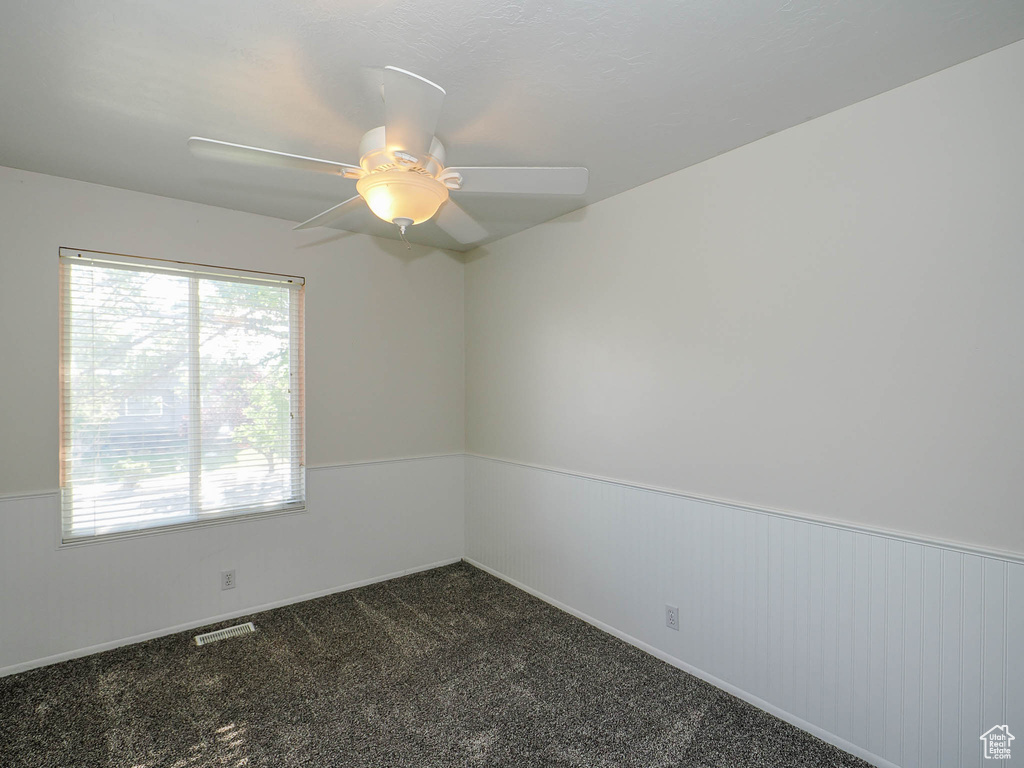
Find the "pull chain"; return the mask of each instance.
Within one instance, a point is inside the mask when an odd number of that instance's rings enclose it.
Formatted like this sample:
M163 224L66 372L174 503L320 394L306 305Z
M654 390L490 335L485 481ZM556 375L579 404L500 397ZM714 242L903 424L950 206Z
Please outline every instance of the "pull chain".
M411 245L407 239L406 239L405 235L406 225L400 225L400 234L401 238L406 245L407 250L411 250Z

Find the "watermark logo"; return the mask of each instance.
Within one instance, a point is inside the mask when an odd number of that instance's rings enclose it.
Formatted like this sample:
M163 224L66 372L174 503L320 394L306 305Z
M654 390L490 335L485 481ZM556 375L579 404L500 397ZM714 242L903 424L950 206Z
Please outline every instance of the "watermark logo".
M1011 756L1011 741L1016 738L1008 731L1008 725L996 725L979 737L983 742L982 754L985 759L1009 760Z

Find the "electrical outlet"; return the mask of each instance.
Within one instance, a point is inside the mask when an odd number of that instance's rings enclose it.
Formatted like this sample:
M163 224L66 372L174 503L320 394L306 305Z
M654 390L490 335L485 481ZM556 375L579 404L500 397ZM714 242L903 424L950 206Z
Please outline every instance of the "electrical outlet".
M221 572L221 589L224 590L234 589L236 585L235 570L231 569L232 570L226 570Z
M665 622L667 627L678 632L679 628L679 611L678 607L665 604Z

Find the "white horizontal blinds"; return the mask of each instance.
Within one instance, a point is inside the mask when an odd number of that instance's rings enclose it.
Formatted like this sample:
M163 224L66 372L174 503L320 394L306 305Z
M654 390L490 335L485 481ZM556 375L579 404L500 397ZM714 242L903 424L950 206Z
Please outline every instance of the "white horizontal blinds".
M62 251L62 444L63 534L65 541L183 523L199 523L235 515L301 508L304 504L302 401L302 279L252 274L80 252Z
M189 278L172 275L64 264L63 419L63 527L65 539L188 520L189 487L188 468L189 446Z
M302 503L302 485L294 470L302 461L293 432L291 337L293 321L291 291L280 286L198 280L199 306L199 435L201 442L199 513L207 515L272 508L285 503Z

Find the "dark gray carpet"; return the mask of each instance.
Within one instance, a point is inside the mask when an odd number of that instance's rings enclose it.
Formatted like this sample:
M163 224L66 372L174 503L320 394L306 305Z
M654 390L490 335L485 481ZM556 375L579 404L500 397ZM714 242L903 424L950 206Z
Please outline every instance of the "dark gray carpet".
M440 768L450 766L716 767L753 766L862 767L865 763L464 563L212 626L255 621L259 633L198 648L191 643L192 631L0 679L0 766L7 768L204 768L211 765L238 768Z

